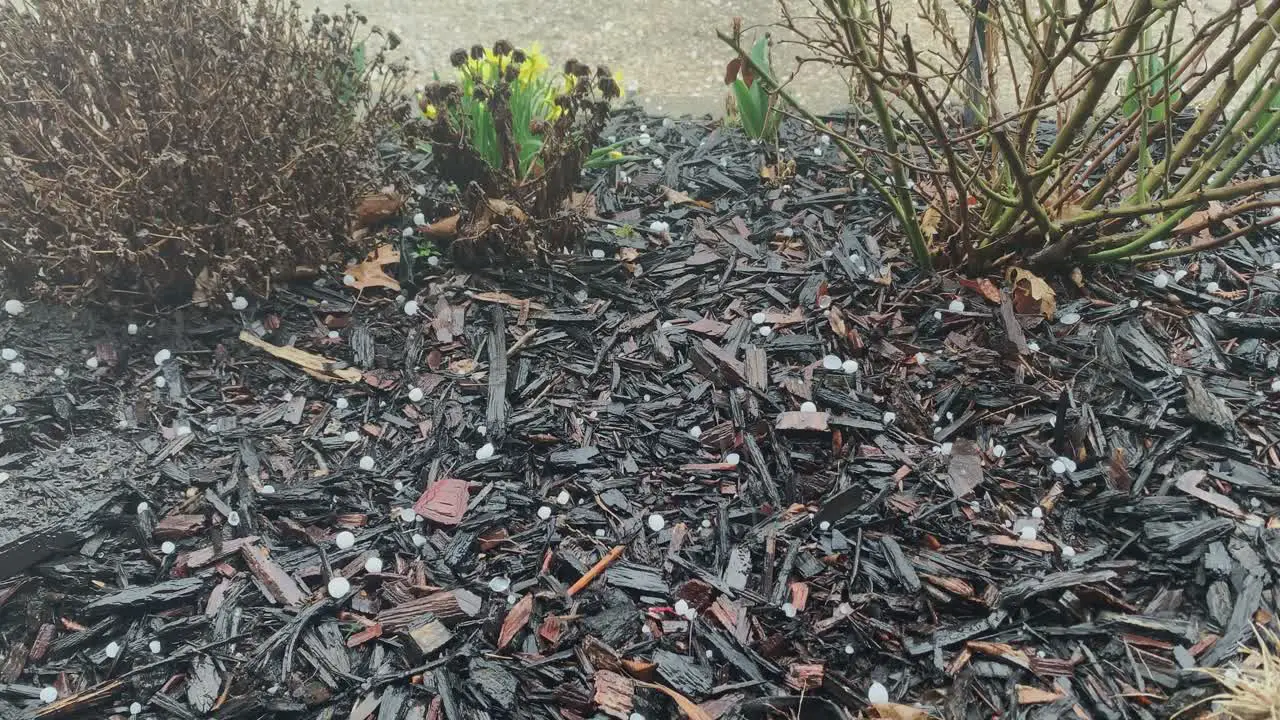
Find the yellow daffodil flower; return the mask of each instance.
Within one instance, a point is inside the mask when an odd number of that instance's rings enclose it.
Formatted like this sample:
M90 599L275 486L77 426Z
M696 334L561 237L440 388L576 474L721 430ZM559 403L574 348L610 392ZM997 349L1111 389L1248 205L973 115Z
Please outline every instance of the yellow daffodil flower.
M427 104L422 108L425 117L429 120L435 120L438 115L438 109L432 104Z
M533 43L526 52L526 58L520 69L519 78L520 83L526 86L540 79L549 67L549 61L541 51L539 44Z
M623 158L623 153L617 150L613 150L608 153L608 158L616 160Z

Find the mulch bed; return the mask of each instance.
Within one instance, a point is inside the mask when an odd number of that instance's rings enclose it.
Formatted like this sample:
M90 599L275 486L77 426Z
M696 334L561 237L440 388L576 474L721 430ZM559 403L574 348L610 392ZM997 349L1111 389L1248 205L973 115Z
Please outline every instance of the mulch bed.
M58 454L84 434L109 432L134 448L110 473L68 466L81 482L74 512L0 546L0 717L59 717L141 718L855 718L875 698L885 717L998 717L1163 718L1215 692L1195 666L1226 666L1274 611L1280 556L1280 417L1278 240L1273 235L1135 273L1087 272L1083 287L1059 286L1056 318L1018 310L999 278L981 285L946 274L921 279L896 245L879 201L848 178L835 151L789 127L785 141L797 174L763 182L761 147L709 123L667 121L621 112L609 134L651 137L636 153L662 160L591 174L597 212L584 246L525 267L473 274L423 262L399 275L419 312L410 317L392 291L351 292L338 277L282 289L267 304L206 316L186 310L126 333L126 320L95 325L97 363L31 361L27 378L41 387L0 417L0 473L35 492L58 471ZM43 341L18 318L0 321L0 344L31 356ZM307 370L254 339L338 361ZM440 184L418 173L430 220L448 203Z

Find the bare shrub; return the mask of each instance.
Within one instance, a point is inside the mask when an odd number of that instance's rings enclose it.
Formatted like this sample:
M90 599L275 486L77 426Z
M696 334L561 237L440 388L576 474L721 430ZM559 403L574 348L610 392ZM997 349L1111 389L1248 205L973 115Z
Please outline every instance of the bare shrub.
M346 230L348 210L375 127L393 111L402 71L384 56L399 40L393 36L374 40L358 14L301 16L298 3L259 0L30 0L25 11L0 2L0 209L0 266L9 284L43 296L75 301L86 297L123 302L189 299L197 284L203 292L237 289L266 294L273 276L322 259Z

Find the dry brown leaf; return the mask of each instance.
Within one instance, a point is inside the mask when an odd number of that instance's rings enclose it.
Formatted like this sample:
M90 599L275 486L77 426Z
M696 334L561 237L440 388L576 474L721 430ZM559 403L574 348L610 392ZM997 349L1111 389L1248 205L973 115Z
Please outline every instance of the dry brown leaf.
M397 291L401 289L400 284L383 270L384 265L400 262L400 252L389 244L383 244L378 247L360 263L347 267L346 274L352 277L354 281L348 285L358 290L373 287L381 287Z
M870 706L874 713L874 717L886 720L930 720L927 712L921 709L906 705L891 703L879 703Z
M1028 270L1014 267L1009 270L1008 279L1014 290L1013 299L1019 313L1028 313L1033 311L1033 307L1038 306L1040 312L1048 319L1052 319L1056 311L1056 295L1052 288L1041 278Z
M936 235L940 227L943 216L939 210L931 204L924 211L919 221L919 225L924 238L928 242L932 242Z
M986 278L981 278L976 281L964 279L959 280L961 285L982 295L985 299L994 304L1001 304L1000 290L992 281Z
M1227 214L1225 206L1220 201L1209 201L1207 208L1193 212L1174 229L1174 233L1191 230L1215 222L1219 222Z
M665 194L665 199L675 205L686 204L686 203L709 209L712 207L710 203L694 199L685 192L662 186Z
M453 237L457 234L458 224L460 216L455 214L430 224L421 229L422 233L430 237L441 238L449 238Z
M1032 686L1022 685L1017 685L1017 701L1019 705L1044 704L1055 702L1065 696L1061 691L1053 690L1054 691L1046 690Z
M519 631L527 625L531 614L534 599L532 593L526 593L512 607L503 620L498 640L497 649L501 650L512 641Z
M713 720L709 714L693 701L672 689L659 684L636 681L636 686L657 690L671 698L682 712L691 720Z
M278 358L295 364L317 379L333 382L342 381L350 383L360 382L363 377L362 373L354 368L337 368L337 361L290 346L276 346L260 338L246 330L242 330L239 336L241 341L265 351Z
M394 192L385 191L366 196L360 200L355 209L354 228L359 229L375 226L392 218L399 213L403 203L402 198Z

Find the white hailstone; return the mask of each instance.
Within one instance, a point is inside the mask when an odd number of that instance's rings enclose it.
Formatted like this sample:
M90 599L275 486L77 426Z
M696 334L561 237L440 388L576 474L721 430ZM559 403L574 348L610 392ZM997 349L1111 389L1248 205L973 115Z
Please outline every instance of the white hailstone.
M542 520L548 520L552 514L552 510L549 506L543 505L538 509L537 514L538 518Z
M1130 309L1136 309L1141 305L1137 299L1130 299L1129 304Z
M1185 269L1178 269L1173 273L1172 280L1175 282L1179 282L1188 275L1188 271Z
M688 433L692 439L699 439L702 433L701 426L695 425L689 428Z
M1209 309L1208 314L1212 316L1216 316L1223 313L1223 308L1218 306L1214 306Z
M661 169L664 165L663 161L659 158L654 158L652 161L652 165L657 169Z
M1075 549L1071 545L1066 545L1061 548L1062 557L1067 558L1071 558L1075 557L1076 553Z
M1170 276L1162 271L1153 276L1153 286L1159 289L1167 287L1170 281Z
M759 327L758 332L762 337L769 337L772 333L772 329L769 325L764 325Z
M235 527L240 525L241 519L238 511L233 510L228 513L227 520L228 525Z
M327 583L327 591L331 598L340 599L344 597L349 593L351 588L349 580L341 576L336 576Z
M175 552L176 548L175 544L171 541L166 541L162 543L160 549L162 554L167 555L173 554Z
M161 366L166 362L171 359L172 355L171 351L167 349L162 349L155 354L154 358L154 362L157 366Z
M92 369L97 369L99 365L99 359L95 356L91 356L86 359L85 364L87 368Z
M922 351L915 353L914 359L917 364L922 366L926 364L928 357L926 353Z
M180 437L183 436L190 435L192 432L191 428L188 424L184 423L179 425L175 429L175 434Z
M841 602L836 609L836 615L842 617L852 614L853 610L852 606L846 602Z
M26 371L26 367L24 363L20 361L16 361L9 364L9 371L16 375L23 375Z
M504 593L510 588L511 582L509 578L505 576L495 576L488 581L488 586L491 591L495 593Z
M889 696L887 688L881 683L877 681L872 683L868 691L868 702L874 705L889 703Z
M267 484L268 485L263 485L260 492L265 495L273 495L276 491L273 485Z
M661 531L665 526L665 519L661 514L653 513L648 516L647 520L647 524L650 529L655 532Z
M1070 326L1078 323L1082 319L1079 313L1069 312L1062 315L1059 319L1061 324Z
M674 605L674 610L677 615L684 616L689 611L690 607L687 601L683 599L678 599Z
M882 420L883 424L892 424L896 419L896 414L892 411L887 411L882 415Z
M858 372L860 366L857 360L850 359L842 362L841 369L845 374L854 374Z
M591 256L595 259L603 259L605 256L605 250L598 248L596 248L591 250Z
M355 538L354 534L346 530L342 530L335 537L335 543L338 549L343 550L347 550L354 546L355 542Z
M644 134L647 130L647 124L641 124L639 127L639 131Z
M336 330L330 330L327 334L327 338L333 340L338 340L340 337L340 333Z
M651 395L647 393L643 395L643 402L647 403L651 401Z
M801 412L816 412L817 408L816 404L810 401L806 401L801 404L800 409Z
M1037 537L1037 533L1036 528L1032 525L1026 525L1021 528L1019 537L1021 541L1035 541Z
M704 519L700 525L705 529L709 529L712 527L712 523L710 519Z
M1153 250L1163 250L1169 247L1168 243L1165 241L1155 241L1150 244L1149 248Z
M669 232L670 228L669 223L655 220L649 225L649 229L651 232L660 234Z
M1059 457L1054 460L1051 465L1051 470L1056 474L1062 474L1067 472L1067 466L1063 458Z
M819 137L819 142L823 145L830 145L831 141L831 136L824 134Z
M383 561L377 556L367 558L364 567L367 573L375 574L383 572Z
M137 335L139 329L137 323L129 323L126 329L128 335Z
M135 701L131 703L129 707L129 711L131 715L137 715L141 713L142 709L141 703Z
M236 296L232 301L232 309L239 311L245 310L248 306L248 302L246 298L242 296Z
M344 432L343 439L344 441L350 443L358 442L360 438L359 432L354 430Z
M374 469L375 463L374 459L368 455L360 457L359 464L360 469L366 471L371 471Z
M965 309L965 305L962 300L957 299L953 299L949 304L948 309L950 312L957 313L963 312Z
M812 151L815 156L823 156L823 146L815 146Z
M107 658L110 659L115 659L120 654L121 647L118 642L112 641L106 646L104 651Z
M5 302L4 307L6 313L12 316L16 316L22 314L25 309L24 303L16 299L10 299Z
M40 700L46 704L50 704L56 701L58 697L58 692L53 686L46 686L40 690ZM14 315L18 313L10 313ZM8 310L7 305L5 310Z
M638 137L638 144L642 147L647 147L651 141L651 137L646 133L642 132Z
M410 524L416 522L417 518L416 511L411 507L401 508L399 512L400 519L403 523Z
M136 507L136 513L141 514L149 510L149 504L144 501L139 503Z
M740 462L740 457L738 453L729 453L724 457L724 462L732 466L737 466Z
M837 355L826 355L823 359L823 368L829 370L838 370L842 368L843 362Z
M1034 341L1027 341L1027 347L1031 353L1035 353L1039 352L1040 348L1039 344Z
M1205 289L1206 293L1215 293L1219 292L1220 288L1219 283L1211 281L1206 284Z
M412 402L416 403L421 401L423 399L424 395L423 391L418 387L410 388L408 395L408 399Z
M757 325L762 325L766 322L767 318L766 314L763 312L755 312L751 317L752 322Z
M476 431L479 435L483 436L487 435L487 426L483 425L478 425Z
M434 267L439 265L440 261L439 256L433 255L427 258L427 264Z
M942 455L951 455L953 448L953 442L945 442L941 444L939 450Z
M402 491L404 486L403 482L399 480L395 480L393 483L393 487L396 492Z
M934 319L937 320L942 320L943 318L943 313L940 311L935 311L933 314Z
M783 604L781 609L786 617L791 618L795 618L798 612L796 607L792 603L788 602Z
M417 547L425 546L427 542L427 538L423 535L419 533L414 533L411 538L412 543Z
M17 414L17 409L15 405L7 404L0 408L0 412L7 416L13 416Z
M479 461L487 460L493 457L495 453L495 449L492 443L486 443L475 451L475 459Z
M54 375L57 377L65 377L66 373L65 369L61 367L56 367L54 370Z
M824 520L819 523L819 530L823 532L829 531L831 527L831 522Z
M1280 379L1276 379L1271 382L1270 388L1272 392L1280 392ZM6 412L8 407L13 407L11 406L6 406ZM7 414L12 414L11 412Z
M414 225L419 226L426 225L426 219L424 213L419 212L415 213L412 219Z
M5 361L12 361L18 359L18 352L11 348L5 348L0 351L0 357Z
M562 489L556 498L556 502L561 505L568 505L572 500L571 494L566 490Z
M790 227L784 227L780 232L781 236L789 238L794 237L795 233L794 228Z
M349 405L348 399L344 397L340 397L335 400L335 407L340 410L347 409Z
M413 300L409 300L404 304L403 309L404 313L408 316L413 316L417 314L419 310L419 305L417 301Z
M162 650L162 643L158 640L151 640L148 646L151 653L154 654L160 654Z
M1031 513L1031 517L1035 519L1041 519L1043 516L1043 508L1037 506L1032 509Z
M414 234L414 227L408 226L402 229L402 237L412 237Z
M633 712L628 715L628 720L646 720L645 716L638 712Z
M606 536L606 532L603 528L595 530L595 537L602 538Z

